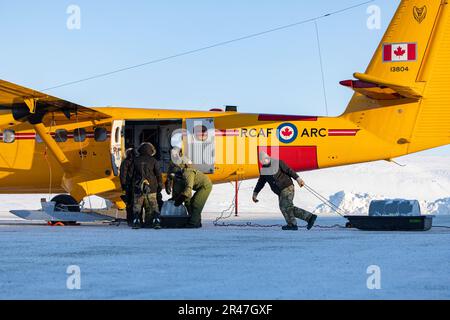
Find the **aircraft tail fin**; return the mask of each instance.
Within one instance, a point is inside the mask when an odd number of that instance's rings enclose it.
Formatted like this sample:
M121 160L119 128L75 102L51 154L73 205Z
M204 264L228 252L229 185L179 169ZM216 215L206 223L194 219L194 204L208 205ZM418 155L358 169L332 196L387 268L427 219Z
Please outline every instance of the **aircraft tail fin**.
M361 125L383 139L402 146L405 154L450 144L450 91L448 87L450 80L450 8L447 0L402 0L398 9L372 59L365 73L355 73L356 81L352 80L340 82L345 86L350 87L356 92L343 116Z

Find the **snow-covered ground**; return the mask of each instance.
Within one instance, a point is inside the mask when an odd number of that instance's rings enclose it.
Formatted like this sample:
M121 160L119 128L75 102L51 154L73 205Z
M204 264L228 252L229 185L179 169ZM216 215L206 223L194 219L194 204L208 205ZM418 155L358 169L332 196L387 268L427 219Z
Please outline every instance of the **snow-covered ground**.
M450 299L449 249L450 230L437 228L427 232L362 232L355 230L343 229L282 232L277 228L232 228L214 227L209 220L203 230L144 230L134 231L124 226L91 226L58 228L30 225L26 226L8 225L0 226L0 299L213 299ZM72 291L66 288L67 268L72 265L80 266L81 275L81 290ZM381 290L369 290L366 285L368 277L367 268L373 264L381 268ZM341 219L325 217L318 219L320 225L343 223ZM257 215L251 214L249 219L267 224L280 223L279 219L258 219ZM442 216L435 223L450 226L450 217Z
M232 202L233 190L231 185L215 186L204 217L205 228L201 230L147 230L133 231L124 226L86 225L79 227L53 228L34 223L26 223L7 213L10 209L26 208L33 209L39 207L39 199L49 195L16 195L0 196L0 298L61 299L345 299L450 299L450 249L450 229L435 228L428 232L365 232L340 228L293 232L281 232L279 228L216 227L211 223ZM306 173L302 176L310 186L353 213L364 213L371 198L403 198L420 200L423 212L439 214L434 225L450 226L449 203L450 191L450 164L448 158L414 156L399 160L405 167L381 162ZM276 225L284 222L277 208L276 197L267 189L261 193L259 205L250 201L255 181L242 182L240 193L240 218L230 217L229 223ZM322 226L346 223L344 219L332 216L323 209L320 202L304 190L297 189L296 203L307 209L323 213L317 223ZM66 289L67 269L72 264L81 268L81 290ZM368 276L367 269L371 264L381 268L381 290L369 290L366 284ZM104 201L94 197L91 201L93 207L103 207Z

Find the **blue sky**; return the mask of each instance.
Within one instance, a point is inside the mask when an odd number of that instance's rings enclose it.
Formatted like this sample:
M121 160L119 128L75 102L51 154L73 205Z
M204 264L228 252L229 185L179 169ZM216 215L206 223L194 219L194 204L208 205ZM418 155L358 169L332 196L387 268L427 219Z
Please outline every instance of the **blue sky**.
M0 34L2 41L0 78L34 88L38 90L74 80L190 50L314 17L362 2L362 0L319 0L315 1L283 0L223 0L115 1L111 0L35 1L0 1ZM104 106L108 105L152 108L205 109L237 104L242 112L256 112L325 115L317 45L314 24L310 23L192 55L51 91L55 95L88 106ZM378 0L373 2L381 8L382 25L380 30L369 30L366 26L368 5L320 20L319 25L330 116L338 115L343 112L351 96L350 91L338 85L339 80L350 79L354 71L364 71L400 0ZM81 30L67 30L67 7L73 3L81 8ZM450 148L446 147L430 152L450 154Z

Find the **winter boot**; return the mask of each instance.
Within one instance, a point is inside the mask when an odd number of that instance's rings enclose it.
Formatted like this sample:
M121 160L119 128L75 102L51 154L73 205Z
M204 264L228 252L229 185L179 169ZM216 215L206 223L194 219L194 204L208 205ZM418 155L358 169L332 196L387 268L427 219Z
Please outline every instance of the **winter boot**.
M307 229L307 230L311 230L312 229L314 225L316 220L317 220L317 215L315 215L313 214L310 218L308 222Z
M153 226L153 229L156 230L161 230L162 228L160 224L159 223L155 223Z
M141 229L142 225L141 227L141 222L140 220L136 218L136 220L135 218L132 224L132 229L136 230Z
M187 229L200 229L202 228L202 224L201 223L197 225L195 224L188 224L184 227Z
M287 226L283 226L282 229L284 231L298 231L298 226L296 225L285 225Z
M153 223L153 229L158 230L160 230L162 228L161 225L160 219L158 215L154 220Z

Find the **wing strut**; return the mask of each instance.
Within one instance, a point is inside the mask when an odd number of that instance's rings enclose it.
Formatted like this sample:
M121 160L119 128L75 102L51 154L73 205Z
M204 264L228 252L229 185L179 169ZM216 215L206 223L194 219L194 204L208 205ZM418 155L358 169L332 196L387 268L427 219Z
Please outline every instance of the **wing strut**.
M54 156L62 168L65 173L69 173L72 169L70 162L55 140L53 138L48 132L47 128L41 123L32 125L35 131L43 141L50 151Z

